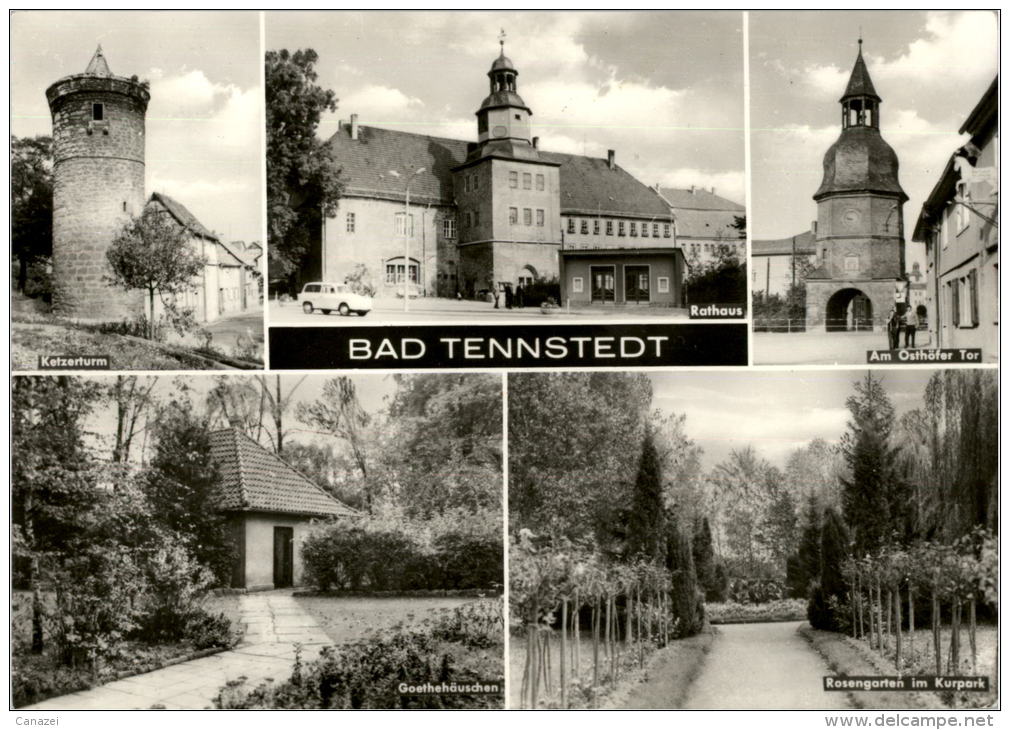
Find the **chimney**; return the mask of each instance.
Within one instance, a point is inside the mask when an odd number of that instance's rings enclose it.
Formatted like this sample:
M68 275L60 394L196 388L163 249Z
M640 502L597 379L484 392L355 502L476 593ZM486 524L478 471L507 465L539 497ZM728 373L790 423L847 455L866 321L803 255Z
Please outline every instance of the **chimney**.
M539 149L539 137L535 135L532 139L532 145L534 149Z
M712 186L710 190L711 194L714 195L715 195L716 190L715 186Z
M696 194L696 190L695 185L692 184L690 188L690 192L692 195Z
M350 115L350 136L352 140L358 140L358 116L356 113Z
M615 169L615 150L609 148L608 152L607 157L608 168L612 170Z

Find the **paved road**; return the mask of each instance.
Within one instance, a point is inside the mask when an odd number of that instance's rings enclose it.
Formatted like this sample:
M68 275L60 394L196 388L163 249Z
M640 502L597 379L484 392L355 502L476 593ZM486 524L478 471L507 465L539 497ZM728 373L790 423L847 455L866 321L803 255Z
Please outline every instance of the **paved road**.
M867 350L881 350L887 348L887 334L877 332L863 332L773 333L755 332L753 336L753 360L755 364L867 364ZM916 343L919 349L929 346L929 332L917 332Z
M363 317L353 315L342 317L335 313L324 315L319 311L309 315L304 314L296 303L281 303L275 300L270 302L268 312L269 326L365 326L390 323L423 323L435 321L445 321L493 323L547 323L559 320L580 321L587 317L604 318L615 323L625 320L632 322L647 318L651 320L688 320L686 310L660 307L636 306L621 306L577 307L568 312L561 308L546 316L536 307L509 310L502 307L496 310L490 303L466 300L460 301L436 298L410 300L408 312L404 312L402 299L375 299L373 311Z
M312 617L302 611L288 590L240 596L241 620L245 631L243 641L234 649L114 682L89 690L56 697L22 709L146 709L156 705L169 709L202 709L210 707L213 699L226 682L243 676L247 678L246 687L254 687L269 678L280 681L289 677L294 658L294 643L302 644L302 661L315 659L321 646L333 644Z
M845 693L827 693L822 690L822 677L830 672L820 657L796 631L801 622L722 625L718 627L718 634L698 677L688 692L684 709L850 709Z

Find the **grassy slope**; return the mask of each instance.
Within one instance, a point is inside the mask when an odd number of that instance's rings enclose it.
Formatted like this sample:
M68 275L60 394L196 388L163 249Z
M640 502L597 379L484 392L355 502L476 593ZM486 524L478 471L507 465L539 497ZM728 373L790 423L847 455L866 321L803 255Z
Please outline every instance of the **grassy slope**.
M39 365L39 357L43 355L87 356L106 355L111 357L111 370L156 370L209 369L206 361L165 352L155 346L111 334L98 334L58 324L12 322L12 365L14 370L37 370Z
M381 634L394 627L421 628L425 622L437 618L439 614L475 600L463 597L349 597L297 596L298 604L318 621L320 626L335 644L344 644Z

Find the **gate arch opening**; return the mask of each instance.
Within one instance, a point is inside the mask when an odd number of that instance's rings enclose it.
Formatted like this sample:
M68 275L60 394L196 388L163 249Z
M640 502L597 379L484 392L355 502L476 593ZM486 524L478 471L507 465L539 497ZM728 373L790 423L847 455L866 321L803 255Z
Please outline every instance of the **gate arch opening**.
M868 296L860 290L855 288L845 288L834 293L827 301L825 315L826 331L873 331L873 318L872 303Z

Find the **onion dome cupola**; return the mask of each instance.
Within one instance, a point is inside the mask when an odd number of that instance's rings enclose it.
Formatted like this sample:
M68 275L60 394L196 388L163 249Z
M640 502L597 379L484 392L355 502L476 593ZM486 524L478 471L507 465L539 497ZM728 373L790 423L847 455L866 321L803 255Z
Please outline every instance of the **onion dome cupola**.
M823 161L823 181L813 197L816 201L833 194L858 192L881 193L899 196L902 202L908 199L898 180L899 159L889 144L881 137L879 123L881 98L876 92L862 55L862 39L860 39L858 54L845 91L840 100L842 111L842 131L840 137L828 150Z
M501 46L500 55L496 58L487 74L490 81L490 93L482 102L476 114L478 121L478 141L481 146L498 141L505 141L531 147L531 120L532 112L517 92L517 83L518 71L513 63L504 53L504 31L499 38Z

